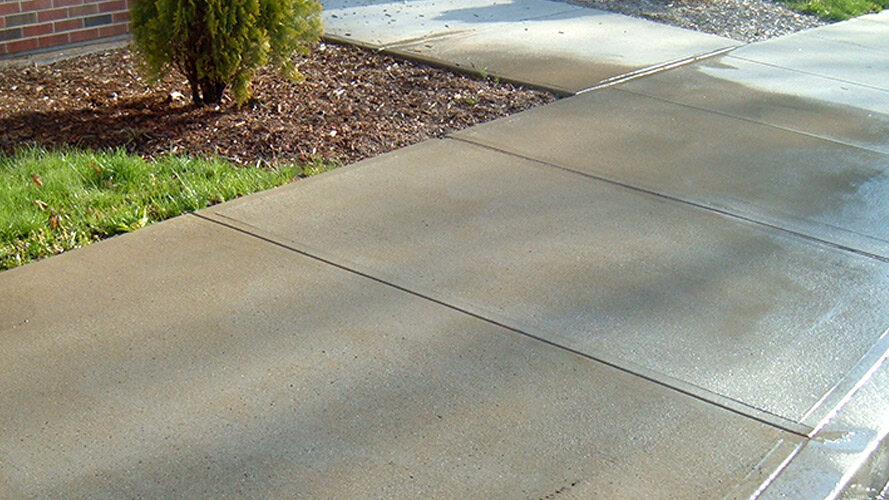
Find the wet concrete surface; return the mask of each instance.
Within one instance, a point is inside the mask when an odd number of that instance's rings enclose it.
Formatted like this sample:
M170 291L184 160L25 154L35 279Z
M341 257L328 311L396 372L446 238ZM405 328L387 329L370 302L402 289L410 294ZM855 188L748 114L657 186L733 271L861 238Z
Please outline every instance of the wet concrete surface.
M889 92L744 60L729 56L723 56L625 83L619 88L629 91L782 128L883 153L889 153Z
M792 35L745 46L733 51L732 55L736 57L851 83L868 86L885 91L889 91L889 51L882 49L842 42L815 36L814 31L805 31Z
M786 432L394 288L311 259L271 243L192 216L185 216L54 258L0 274L0 388L0 485L9 497L302 498L544 498L557 492L570 496L648 497L669 491L668 497L719 496L726 491L749 492L803 440Z
M821 426L811 440L801 445L800 451L770 485L761 498L767 499L792 498L818 498L879 499L881 493L885 496L889 475L889 396L885 390L889 385L889 365L886 361L887 355L884 350L883 355L863 377L844 406Z
M699 205L884 258L889 258L889 227L885 222L889 207L889 156L866 150L620 90L606 88L453 134L458 138Z
M704 397L723 403L733 401L788 421L809 425L830 409L821 399L844 379L889 326L889 265L776 231L557 169L448 139L412 147L321 178L205 211L211 216L395 284L679 388L699 388Z

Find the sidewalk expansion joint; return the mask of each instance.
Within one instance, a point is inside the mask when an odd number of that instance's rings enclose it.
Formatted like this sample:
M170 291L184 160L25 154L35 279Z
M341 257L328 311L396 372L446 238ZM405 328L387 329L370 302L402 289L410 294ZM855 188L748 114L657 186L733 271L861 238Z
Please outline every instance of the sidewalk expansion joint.
M738 48L740 46L731 46L695 56L679 59L656 65L638 69L630 72L608 78L591 87L575 92L579 95L594 91L611 87L631 81L660 73L698 62L704 60L726 54Z
M804 441L798 444L797 444L793 451L767 476L756 490L748 497L752 500L759 499L766 490L788 466L792 460L796 458L801 452L807 443Z
M553 348L573 354L684 395L740 416L803 438L808 438L812 430L809 426L749 405L745 403L657 372L647 374L601 357L583 352L478 313L446 301L354 268L298 247L292 242L283 242L255 227L221 215L209 216L196 213L190 215L205 221L243 234L324 264L446 308L544 344Z
M729 57L743 60L749 62L798 73L806 75L813 76L838 82L867 88L885 93L889 92L888 88L878 87L873 85L841 79L820 73L817 73L789 67L767 62L738 55L732 54Z
M386 43L376 43L353 39L345 35L329 34L325 33L321 39L334 43L348 44L407 60L469 76L478 77L483 71L477 68L464 66L456 62L405 50L405 48L426 41L430 41L483 31L467 29L442 32ZM519 85L532 89L550 92L560 98L570 97L620 84L726 54L744 45L725 47L711 52L683 58L639 69L610 77L591 87L577 91L571 90L554 85L529 81L493 72L489 73L503 82ZM561 15L560 13L531 19L544 19Z
M805 136L846 147L853 148L886 156L887 152L865 146L848 142L802 130L757 120L751 118L714 109L694 105L673 100L663 97L649 94L624 88L616 88L615 91L627 93L637 96L671 104L686 108L713 114L779 130L791 133Z
M861 387L866 380L871 378L876 371L889 357L889 328L887 328L876 342L859 359L840 381L835 384L803 415L799 420L813 428L811 437L826 425L829 421L852 397Z
M847 252L889 264L889 256L880 255L824 239L767 222L702 203L696 202L616 180L548 162L474 141L470 139L448 135L446 139L465 143L538 164L548 168L553 168L571 173L629 190L714 213L733 219L782 232L789 235L838 250Z

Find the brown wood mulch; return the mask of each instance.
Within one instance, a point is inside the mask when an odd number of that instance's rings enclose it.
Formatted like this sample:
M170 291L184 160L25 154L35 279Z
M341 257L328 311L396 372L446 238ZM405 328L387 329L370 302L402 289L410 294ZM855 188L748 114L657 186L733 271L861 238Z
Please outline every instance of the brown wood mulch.
M167 153L222 156L242 164L286 162L319 159L352 162L555 100L551 94L494 81L468 77L351 46L322 43L298 66L307 79L302 85L288 82L271 70L262 70L255 79L254 98L240 109L227 99L220 107L194 108L188 101L189 92L182 78L171 77L150 86L140 74L138 57L127 48L86 55L43 66L19 66L0 69L0 151L10 153L23 146L35 144L51 147L69 146L94 149L122 148L146 158Z

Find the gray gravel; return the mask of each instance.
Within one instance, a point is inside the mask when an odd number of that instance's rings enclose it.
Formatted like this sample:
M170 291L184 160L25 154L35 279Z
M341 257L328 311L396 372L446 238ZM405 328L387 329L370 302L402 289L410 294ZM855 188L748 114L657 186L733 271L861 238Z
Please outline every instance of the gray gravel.
M681 27L715 34L737 40L748 42L763 40L826 24L829 23L811 15L798 13L778 3L765 0L566 0L569 3L588 6Z

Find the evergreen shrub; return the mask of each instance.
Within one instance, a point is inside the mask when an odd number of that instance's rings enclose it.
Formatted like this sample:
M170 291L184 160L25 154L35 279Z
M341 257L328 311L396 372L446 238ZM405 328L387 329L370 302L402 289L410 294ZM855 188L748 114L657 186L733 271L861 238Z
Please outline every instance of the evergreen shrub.
M321 4L316 0L133 0L131 10L132 27L136 49L141 53L150 76L159 78L174 69L181 73L189 83L194 104L218 104L228 86L238 104L245 102L252 94L251 83L257 68L270 64L277 66L288 79L302 80L293 60L295 54L306 55L321 36Z

